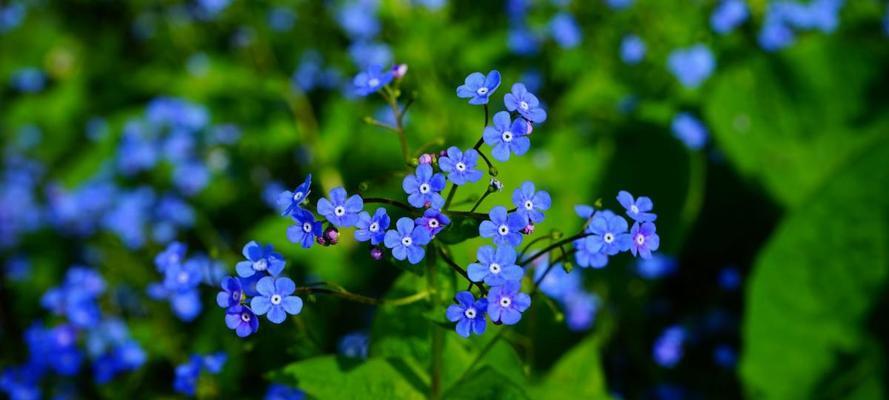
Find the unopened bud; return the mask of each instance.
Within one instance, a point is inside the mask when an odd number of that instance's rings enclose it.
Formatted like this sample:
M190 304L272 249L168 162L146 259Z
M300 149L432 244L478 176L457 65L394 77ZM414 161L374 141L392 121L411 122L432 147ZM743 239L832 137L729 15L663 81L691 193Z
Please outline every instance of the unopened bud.
M383 251L381 248L377 247L372 247L370 251L370 255L373 259L378 261L382 259L383 255Z
M522 231L523 234L528 235L532 234L534 232L535 228L534 224L529 224L525 226Z
M434 157L432 154L428 153L423 153L425 154L420 155L418 159L418 163L421 164L432 164Z
M395 79L399 79L403 78L406 74L408 70L408 66L405 64L395 64L392 68L392 72Z
M339 233L336 228L331 226L324 231L323 236L326 241L329 245L335 245L338 243Z
M491 178L489 186L489 190L498 192L502 191L503 187L503 183L498 180L494 178Z

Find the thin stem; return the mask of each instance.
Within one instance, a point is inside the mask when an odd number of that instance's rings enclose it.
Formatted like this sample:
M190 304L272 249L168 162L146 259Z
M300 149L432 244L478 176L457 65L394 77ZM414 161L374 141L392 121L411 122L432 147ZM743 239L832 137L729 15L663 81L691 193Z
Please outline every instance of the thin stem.
M556 239L557 231L551 231L550 234L538 237L530 241L520 252L517 259L521 260L526 253L533 245L543 240L550 239ZM508 213L512 213L509 210Z
M484 122L484 126L487 127L488 126L489 112L488 106L486 103L484 106L484 115L485 119ZM476 151L480 148L484 141L484 136L482 135L473 147ZM488 162L488 163L490 167L490 163ZM486 161L487 163L487 158Z
M441 375L443 360L443 356L444 338L442 329L432 324L432 344L431 342L432 358L430 368L431 383L430 386L430 399L436 400L441 397ZM426 260L428 268L427 271L427 290L432 292L432 302L431 306L434 311L440 309L440 296L438 292L436 264L434 254L430 254Z
M495 177L499 174L499 171L494 167L492 163L488 158L483 151L478 150L477 152L481 157L488 167L488 173L490 176Z
M360 303L381 306L386 305L399 306L408 304L425 299L430 295L430 291L422 291L405 297L394 299L379 299L361 295L349 292L326 288L312 287L301 287L296 289L296 294L326 294L342 298L348 300Z
M479 199L473 206L469 211L470 213L474 213L477 208L478 208L485 198L489 196L489 195L494 192L491 190L487 190L483 196L479 198Z
M575 240L583 238L592 235L591 233L581 232L575 235L557 242L551 244L542 250L534 254L530 257L526 259L521 261L518 265L523 267L527 265L548 252L567 244L571 243Z
M382 122L371 117L365 117L364 122L368 124L390 130L394 132L399 133L398 132L397 128L390 125Z
M394 200L383 198L378 198L368 197L363 199L364 203L375 203L386 204L401 208L408 211L415 212L418 210L405 203Z
M447 253L443 247L439 246L439 252L447 264L465 279L469 282L470 287L475 285L479 290L483 297L487 295L487 289L480 283L473 282L469 277L467 272L454 261Z
M459 186L455 184L452 184L449 192L444 206L444 210L447 210L451 204Z
M385 86L379 93L389 105L393 113L394 118L396 122L395 131L399 139L401 149L402 157L405 163L409 163L409 150L407 141L403 126L403 112L399 107L397 101L397 93L392 90L389 86Z

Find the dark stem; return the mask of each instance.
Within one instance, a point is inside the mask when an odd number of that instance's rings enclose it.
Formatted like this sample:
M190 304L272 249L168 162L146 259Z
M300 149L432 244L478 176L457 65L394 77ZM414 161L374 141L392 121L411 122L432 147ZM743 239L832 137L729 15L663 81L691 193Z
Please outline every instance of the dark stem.
M493 177L498 176L499 172L493 165L483 151L479 150L477 150L478 153L481 157L488 167L488 174Z
M547 235L541 236L534 239L529 242L520 252L517 259L521 260L530 248L535 244L543 240L551 239L555 239L555 231ZM508 213L515 212L514 211L508 211Z
M572 255L577 251L573 249L572 250L564 253L559 257L554 260L550 261L549 264L544 272L534 283L533 288L530 295L534 295L538 292L540 283L544 280L553 267Z
M591 233L582 232L570 237L551 244L542 250L534 254L530 257L526 259L521 261L518 265L524 267L538 258L543 255L549 252L566 244L570 244L575 240L583 238L592 235Z
M430 399L436 400L441 397L441 374L443 361L444 333L440 327L433 325L432 328L432 344L431 342L432 358L430 368L431 383L430 386ZM434 254L428 254L426 261L428 266L427 277L428 290L432 295L432 302L431 306L434 311L440 309L440 296L438 292L436 264Z
M377 198L369 197L363 199L364 203L375 203L386 204L401 208L408 211L415 212L418 210L408 204L404 203L394 200L383 198Z
M484 106L484 117L485 115L484 126L487 127L488 125L489 111L488 106L486 103ZM483 144L484 140L483 133L482 136L481 136L473 147L477 151L481 146ZM489 165L490 167L490 163L488 163Z
M445 211L447 210L452 203L453 199L456 194L458 187L456 184L452 184L445 203L444 207L443 207Z
M489 195L494 192L491 190L487 190L483 196L479 198L479 199L473 206L469 211L470 213L474 213L477 208L478 208L485 198L489 196Z
M454 261L446 252L444 248L439 246L439 252L447 264L465 279L469 282L470 287L475 285L479 290L482 296L487 296L487 289L480 283L473 282L469 277L467 272Z
M374 305L402 305L412 303L424 299L431 294L427 291L419 292L409 296L395 299L379 299L365 296L349 292L326 288L314 287L301 287L296 289L296 294L326 294L342 298L348 300L360 303Z

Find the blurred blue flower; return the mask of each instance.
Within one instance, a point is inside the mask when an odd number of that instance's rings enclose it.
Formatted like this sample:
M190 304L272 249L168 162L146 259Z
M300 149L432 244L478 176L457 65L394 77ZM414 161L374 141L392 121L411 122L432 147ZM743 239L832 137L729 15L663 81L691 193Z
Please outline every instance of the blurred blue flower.
M535 262L534 281L536 282L542 278L538 287L541 292L549 297L560 301L566 298L570 295L582 289L581 280L581 274L566 272L560 263L555 265L550 268L545 256L539 262ZM542 275L546 273L545 277Z
M29 260L23 256L17 255L7 259L3 266L3 272L8 281L17 282L27 279L30 275L31 265Z
M43 90L46 84L46 76L42 70L35 68L23 68L14 72L11 79L11 84L17 91L28 93L34 93Z
M523 23L511 24L508 34L508 46L511 51L517 55L528 56L533 55L538 53L540 40L536 34L530 30L532 29Z
M384 69L380 64L373 64L365 71L361 72L353 78L353 83L356 93L362 96L367 96L376 92L389 83L393 79L393 75L391 69Z
M163 273L171 266L180 264L184 261L187 250L187 246L180 242L172 242L160 253L155 256L154 262L158 272Z
M354 39L369 39L377 35L380 29L380 24L376 16L378 4L377 0L349 0L338 9L337 16L337 21L350 37Z
M504 111L500 111L493 116L493 125L486 126L483 132L483 138L485 143L492 147L492 156L497 160L503 162L507 161L512 153L518 156L525 154L530 147L530 140L527 135L529 128L528 122L521 118L512 121L508 112Z
M702 84L715 70L716 64L712 53L709 48L702 44L698 44L691 47L682 49L677 49L670 53L668 60L668 67L671 73L679 80L681 84L687 88L696 88Z
M508 214L506 208L502 206L495 206L489 213L489 219L482 222L479 226L479 232L482 237L492 239L495 245L502 246L517 247L522 241L523 237L521 232L526 227L524 217L517 213L512 213Z
M580 43L582 39L582 33L580 28L573 16L566 12L562 12L555 15L550 22L549 27L554 40L561 48L569 49L577 47Z
M365 359L368 357L369 343L369 338L367 334L363 332L352 332L341 337L338 342L337 347L338 353L343 356L349 358Z
M486 328L486 313L488 305L487 299L483 298L476 300L470 291L462 291L455 294L455 298L456 304L449 305L446 311L446 316L449 321L457 323L455 329L457 333L463 337L468 338L471 334L482 335Z
M733 267L728 267L720 270L718 277L718 281L719 285L723 290L730 291L735 291L741 286L742 282L742 277L738 269Z
M610 8L618 10L623 9L630 7L633 3L633 0L605 0L606 3Z
M722 0L711 15L710 20L711 27L716 33L725 34L732 32L736 28L747 20L749 16L749 11L745 0Z
M620 54L622 61L629 65L633 65L637 64L643 60L645 56L647 48L646 45L638 35L628 35L623 37L620 47Z
M390 218L385 209L381 207L375 211L373 217L368 213L363 211L359 214L359 218L356 224L356 230L354 234L356 240L363 242L370 241L370 245L377 245L383 242L386 230L390 227Z
M274 7L269 10L267 16L267 23L272 30L278 32L285 32L291 30L295 24L296 14L291 10L285 7L277 6L279 7Z
M146 224L151 218L151 213L154 202L155 195L150 187L143 186L128 192L120 193L115 204L102 218L102 226L116 234L125 245L130 248L139 248L143 246L145 241L145 235L144 231Z
M396 224L396 229L387 231L383 241L386 247L392 249L393 256L398 260L403 260L407 259L411 264L417 264L424 258L425 254L424 246L430 242L431 238L429 233L424 227L416 226L413 220L409 218L400 218Z
M635 269L637 274L643 278L648 279L658 279L669 275L676 271L677 263L675 259L671 257L659 254L653 254L651 258L645 259L638 259L635 263Z
M198 18L206 20L210 20L214 19L228 7L231 1L232 0L197 0L196 6L197 4L196 13Z
M671 126L674 136L684 143L689 149L698 150L704 147L708 140L709 134L705 125L700 121L689 113L681 112L676 115L672 121Z
M721 344L716 347L713 354L714 363L719 366L724 368L731 369L735 367L737 362L737 354L735 350L730 346L725 344Z
M159 156L159 151L157 143L147 128L141 121L135 120L131 120L126 123L118 148L117 157L117 166L122 174L129 176L153 168L157 161Z
M469 98L469 104L478 105L488 104L489 97L498 89L501 83L501 76L500 72L496 70L492 70L486 76L479 72L473 72L465 78L464 83L455 90L459 98Z
M515 212L522 216L526 224L535 224L544 221L544 212L550 208L551 204L551 196L545 191L536 191L533 183L529 181L525 181L520 187L515 190L512 197L512 201L516 208Z
M173 173L173 182L182 194L186 196L193 196L199 193L208 185L210 178L210 173L206 166L201 162L197 160L185 161L177 165Z
M684 353L683 346L686 336L685 330L679 326L675 325L666 328L656 340L653 347L653 358L658 365L668 368L674 367L682 358Z
M489 246L481 246L477 252L477 258L478 262L470 264L467 268L468 278L474 282L483 282L490 286L499 286L504 284L508 281L520 281L525 271L516 264L517 255L514 248L506 246L499 246L496 248Z
M305 393L299 389L280 384L270 384L263 400L304 400L306 397Z
M7 32L19 26L24 19L26 12L25 4L18 2L11 2L11 3L0 6L0 34Z
M594 323L599 305L599 301L598 297L592 294L581 291L574 291L566 296L563 300L565 307L566 321L569 328L574 331L581 331L588 330Z
M504 285L491 288L487 296L488 302L487 310L492 322L508 325L513 325L519 322L522 314L531 304L531 298L527 294L520 292L520 283L513 281L507 281Z
M249 277L256 273L267 273L272 276L278 276L284 269L286 262L281 254L275 252L273 246L269 244L263 246L254 241L251 241L242 248L242 254L246 259L246 261L241 261L236 264L236 271L239 276L245 278Z
M350 57L355 65L360 69L368 69L373 66L391 65L393 58L392 51L386 44L364 41L359 41L350 45L348 50Z
M419 164L416 169L415 174L407 175L402 182L402 187L405 193L408 194L408 202L413 206L419 208L429 207L439 209L444 206L445 201L440 192L445 188L446 184L444 176L439 173L433 173L432 167L427 164Z
M152 126L171 129L178 128L193 131L200 130L207 127L210 121L209 114L207 110L204 106L181 99L168 97L159 97L152 100L148 105L146 111L146 119Z

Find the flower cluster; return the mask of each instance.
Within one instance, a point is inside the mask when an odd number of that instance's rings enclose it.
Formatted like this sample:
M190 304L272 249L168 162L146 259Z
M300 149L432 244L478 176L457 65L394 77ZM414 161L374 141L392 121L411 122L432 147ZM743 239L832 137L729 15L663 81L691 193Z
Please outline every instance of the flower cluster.
M204 355L194 354L190 356L188 361L175 367L173 386L174 390L179 393L193 397L196 393L198 381L202 372L206 372L214 375L220 373L228 357L223 351L208 355Z
M625 208L626 213L634 222L630 229L626 219L609 210L595 210L589 206L577 206L577 214L586 220L586 224L583 237L574 241L576 263L582 267L602 268L607 265L609 257L619 253L628 251L643 258L650 258L653 252L659 248L659 237L656 232L655 221L657 216L652 213L653 203L650 198L642 196L636 199L627 191L621 191L617 197L618 202Z
M198 316L203 308L200 298L199 284L215 285L221 278L223 267L219 262L201 254L186 259L187 246L179 242L173 242L155 257L155 266L158 272L163 275L163 281L149 285L148 292L149 296L156 300L168 300L175 315L183 321L192 321Z

